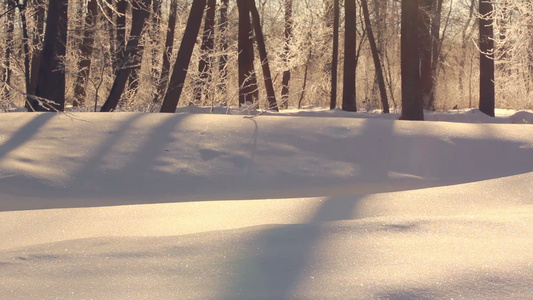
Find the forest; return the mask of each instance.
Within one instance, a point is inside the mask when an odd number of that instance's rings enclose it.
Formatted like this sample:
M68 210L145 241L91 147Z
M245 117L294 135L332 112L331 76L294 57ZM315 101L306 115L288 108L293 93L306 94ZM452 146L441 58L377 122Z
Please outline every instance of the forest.
M529 0L405 0L399 1L359 0L237 0L89 0L79 1L57 0L4 0L1 8L0 57L0 109L7 112L23 108L28 111L107 111L174 112L177 106L246 107L275 111L286 108L327 107L351 111L384 112L401 111L401 119L422 120L424 110L448 110L466 108L478 108L487 115L494 116L494 108L533 109L533 2Z

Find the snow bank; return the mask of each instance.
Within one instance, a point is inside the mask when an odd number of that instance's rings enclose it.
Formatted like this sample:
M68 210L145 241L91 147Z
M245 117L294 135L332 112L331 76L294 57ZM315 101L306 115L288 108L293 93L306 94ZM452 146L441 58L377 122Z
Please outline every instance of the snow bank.
M336 117L257 116L185 114L170 115L122 113L108 114L11 114L0 119L0 294L6 299L342 299L529 299L533 290L533 126L510 124L472 124L441 122L409 122L392 120Z

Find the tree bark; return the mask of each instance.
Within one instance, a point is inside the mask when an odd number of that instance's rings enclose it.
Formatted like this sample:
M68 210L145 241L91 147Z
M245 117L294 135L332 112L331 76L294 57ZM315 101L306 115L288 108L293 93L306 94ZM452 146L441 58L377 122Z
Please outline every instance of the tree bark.
M384 77L383 74L382 66L377 45L372 28L368 6L367 0L361 0L361 6L362 4L364 18L367 34L368 36L374 63L376 76L380 93L382 106L383 106L383 113L389 113L389 107Z
M5 34L6 34L4 48L4 59L2 67L2 73L1 75L2 83L7 86L4 87L2 97L9 99L11 94L9 86L11 83L12 72L10 63L12 56L14 45L14 34L15 12L15 8L17 4L12 0L5 0L5 8L7 11L7 24L5 24L6 31ZM29 74L26 74L27 79ZM23 13L21 10L21 14Z
M355 0L345 0L345 42L344 46L345 48L343 86L343 95L342 110L349 111L357 111L356 104L356 57L357 53L356 40L356 7Z
M420 38L419 47L419 52L421 56L420 68L422 89L421 90L425 109L434 110L434 107L430 101L433 88L432 58L432 47L431 24L431 15L433 11L433 0L420 0L421 2L419 16L419 28L418 30Z
M169 85L162 103L161 112L174 113L176 110L183 87L186 78L191 57L201 25L202 18L204 9L206 5L206 0L194 0L191 7L188 21L173 70Z
M290 92L290 86L291 72L288 66L290 61L290 44L293 36L292 29L293 25L292 14L293 0L285 0L285 42L283 56L283 60L286 66L286 68L283 73L282 82L282 87L281 96L282 98L280 107L284 108L288 108Z
M167 87L169 79L170 68L171 64L170 59L173 51L174 39L176 23L178 4L178 0L172 0L170 7L168 25L166 38L165 45L165 50L163 53L163 61L162 68L160 76L158 83L157 92L154 98L153 103L158 104L163 96Z
M208 95L205 90L207 84L211 81L212 75L213 56L214 48L215 21L216 5L216 0L207 0L207 6L204 24L204 29L202 37L202 43L200 48L201 52L200 60L198 65L199 79L196 83L194 93L195 100L200 101L204 93L207 99Z
M115 49L116 53L114 61L114 65L113 65L115 73L121 68L125 66L121 65L124 61L124 58L126 50L126 14L128 6L128 0L117 0L117 6L116 29L115 37L116 39L115 43L116 43Z
M340 16L339 7L339 0L334 0L333 17L333 42L331 72L331 92L330 105L330 109L335 109L337 100L337 71L338 67L339 37L339 14Z
M39 73L41 58L41 53L42 51L40 46L43 41L44 32L45 14L46 13L45 8L44 0L33 0L32 3L36 8L34 16L34 21L36 25L36 32L32 40L32 51L31 58L29 86L28 85L25 92L30 95L34 95L39 77ZM24 27L24 22L22 23L23 27Z
M219 70L220 82L217 88L219 92L225 93L227 89L226 83L227 79L227 69L226 67L228 60L227 50L229 46L227 37L228 25L228 10L229 0L222 0L220 8L219 27L220 25L220 49L221 53L219 57Z
M128 78L130 75L132 70L135 66L135 58L138 54L139 39L146 20L149 16L150 13L148 9L150 5L150 0L143 0L138 2L133 2L132 25L130 33L124 54L123 61L119 64L123 66L118 68L114 82L109 95L101 109L101 112L107 112L115 110L124 91Z
M239 96L239 107L248 103L254 103L258 98L258 91L255 71L254 68L254 56L251 24L250 17L250 12L248 0L237 0L239 16L238 41L238 62Z
M68 0L52 0L49 4L46 24L46 28L39 72L39 78L36 89L36 95L42 100L31 99L31 108L35 111L63 111L65 103L65 68L62 60L66 54L67 30Z
M495 116L495 96L494 73L494 57L493 53L494 49L493 32L493 21L489 19L489 16L493 10L493 3L487 0L479 0L479 12L481 16L479 23L479 47L481 52L480 55L480 91L479 110L486 114L493 117Z
M80 106L85 105L86 92L86 88L90 74L91 64L91 57L93 52L94 40L94 36L96 27L98 8L97 0L89 0L85 19L85 25L83 41L80 46L81 59L78 66L79 71L75 82L73 106Z
M401 61L402 109L401 120L424 120L422 94L420 88L420 74L419 70L420 60L420 54L418 50L419 37L418 37L419 5L419 0L402 0L401 5L402 10L401 15Z
M261 63L265 86L267 95L267 99L269 106L269 110L279 111L275 94L269 63L265 42L264 36L262 30L259 13L255 4L255 0L250 0L249 7L251 11L252 19L253 26Z

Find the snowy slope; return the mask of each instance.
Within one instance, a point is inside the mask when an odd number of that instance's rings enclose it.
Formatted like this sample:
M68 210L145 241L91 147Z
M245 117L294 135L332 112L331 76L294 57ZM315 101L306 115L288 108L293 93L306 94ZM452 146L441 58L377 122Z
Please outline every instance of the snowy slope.
M235 115L180 114L172 115L123 113L105 114L73 113L68 115L11 113L0 117L0 294L6 299L91 299L407 299L533 299L533 125L513 124L478 124L439 122L409 122L378 118L327 116L262 115L252 118Z

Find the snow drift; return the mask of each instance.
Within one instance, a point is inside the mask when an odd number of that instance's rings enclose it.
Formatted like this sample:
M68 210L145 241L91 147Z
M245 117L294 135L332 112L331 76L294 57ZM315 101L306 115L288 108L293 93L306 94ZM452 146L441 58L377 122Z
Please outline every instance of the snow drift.
M256 117L234 115L113 113L109 114L72 113L67 115L10 113L0 118L0 247L0 293L9 299L31 298L230 299L342 299L530 298L533 288L533 126L514 124L477 124L441 122L410 122L376 118L363 118L260 115Z

